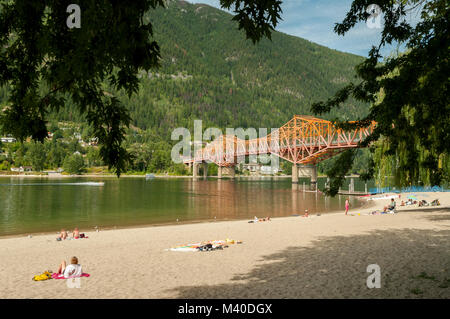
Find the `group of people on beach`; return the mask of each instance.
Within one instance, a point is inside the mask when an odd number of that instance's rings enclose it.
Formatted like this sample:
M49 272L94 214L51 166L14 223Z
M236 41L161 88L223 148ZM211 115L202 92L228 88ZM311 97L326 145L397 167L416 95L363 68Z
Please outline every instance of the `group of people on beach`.
M75 227L72 233L72 238L75 239L84 238L84 234L80 234L79 229L76 227ZM68 232L64 229L62 229L60 233L56 239L59 241L64 240L68 238Z
M383 212L395 212L396 207L396 203L394 199L395 198L391 198L391 201L389 205L385 206L384 207ZM350 205L349 202L349 198L347 198L345 202L345 215L347 215L349 210Z
M78 258L74 256L70 259L70 263L68 266L65 260L63 260L60 264L58 268L58 274L62 274L65 278L74 277L78 277L82 275L82 268L80 264L78 262ZM75 239L84 238L84 234L80 234L78 227L77 228L76 226L72 232L72 238ZM64 229L63 228L57 238L58 241L65 240L68 238L68 232Z

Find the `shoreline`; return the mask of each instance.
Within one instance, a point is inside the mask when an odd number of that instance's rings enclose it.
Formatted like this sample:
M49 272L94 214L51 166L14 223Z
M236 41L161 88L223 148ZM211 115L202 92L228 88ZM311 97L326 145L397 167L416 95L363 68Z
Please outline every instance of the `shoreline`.
M100 231L110 231L128 229L137 229L159 227L176 226L181 225L202 224L206 224L213 223L213 224L230 222L247 221L250 219L225 219L213 220L207 219L209 220L190 220L178 222L171 222L142 224L104 227L100 228L99 227ZM53 231L33 232L13 234L7 235L0 235L0 240L10 238L23 238L32 235L32 237L55 235L56 236L61 232L58 230ZM365 201L364 198L358 198L358 202L363 202L362 205L357 207L356 209L368 209L377 205L371 201ZM321 216L335 215L343 214L343 211L334 210L327 212L320 212ZM80 233L95 232L91 227L89 231L84 228L79 228ZM271 218L272 219L281 219L293 217L299 217L297 216L290 215L286 216L283 216Z
M0 171L0 178L5 177L16 177L53 178L84 178L82 177L91 178L98 178L102 177L113 178L117 178L117 175L113 174L92 174L70 175L56 173L54 174L2 174ZM268 175L235 175L236 178L249 178L262 179L275 178L275 179L282 178L291 178L291 175L274 175L276 176ZM152 174L156 178L193 178L193 175L171 175L147 173L148 174ZM147 174L121 174L120 178L124 177L141 178L145 178ZM359 178L359 175L350 175L345 178ZM218 178L218 175L208 175L208 178ZM318 178L326 178L326 175L318 175L317 179ZM222 176L223 179L229 179L230 177L226 176ZM198 176L197 179L202 179L202 176Z

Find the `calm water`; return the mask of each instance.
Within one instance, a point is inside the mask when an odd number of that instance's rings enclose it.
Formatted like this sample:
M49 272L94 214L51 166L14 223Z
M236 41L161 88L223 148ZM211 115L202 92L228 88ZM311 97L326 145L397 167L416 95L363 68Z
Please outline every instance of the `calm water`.
M194 181L190 179L155 179L147 181L143 178L36 178L0 177L0 236L7 235L54 231L64 228L71 229L77 226L84 230L88 230L96 226L105 228L149 224L176 223L177 218L180 222L208 220L250 219L254 216L267 217L289 216L295 213L302 213L307 208L310 213L331 211L343 209L345 197L327 198L319 194L302 192L303 184L292 185L290 179L254 179L218 180L214 179ZM72 185L76 182L105 182L104 186ZM355 198L349 197L353 208L360 204Z

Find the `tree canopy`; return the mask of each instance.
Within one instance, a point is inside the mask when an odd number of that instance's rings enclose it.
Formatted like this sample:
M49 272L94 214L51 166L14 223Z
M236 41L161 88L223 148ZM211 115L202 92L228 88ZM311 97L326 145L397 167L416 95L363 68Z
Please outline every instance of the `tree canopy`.
M381 161L389 161L396 178L396 184L400 186L415 184L421 182L437 185L448 179L445 163L448 159L450 144L449 47L450 43L449 22L450 6L448 1L444 0L425 1L421 0L354 0L343 22L335 25L334 31L340 35L344 35L360 21L365 21L370 16L366 8L371 4L376 4L381 8L384 20L380 43L371 49L367 59L356 67L359 82L350 83L326 101L313 104L312 109L316 114L322 114L343 106L349 97L371 104L369 114L353 124L342 122L337 123L343 128L368 125L371 121L377 121L375 132L361 143L361 147L371 145L373 154L366 177L370 177L380 169ZM340 184L342 176L348 168L346 164L351 155L343 154L329 174L332 179L331 187L327 190L329 194L336 194ZM388 56L382 61L381 48L391 44L404 45L406 49L404 53ZM407 16L414 13L420 13L420 19L416 25L407 20Z
M106 91L103 85L105 81L117 90L124 90L129 97L138 90L138 73L140 69L147 71L159 67L160 51L158 43L152 39L153 29L151 21L144 21L144 16L148 11L166 5L164 0L138 0L130 2L115 0L80 0L76 3L81 7L81 28L69 28L66 22L68 17L67 8L73 1L8 1L0 1L0 86L8 85L10 89L7 107L1 113L0 122L3 131L12 135L22 141L29 137L40 142L47 136L46 121L49 112L63 108L69 97L92 126L101 146L100 153L106 165L115 169L118 176L124 169L129 158L129 154L122 145L125 127L129 126L130 118L127 110L116 97ZM276 27L281 10L279 1L221 0L222 6L228 8L234 7L236 14L235 19L248 38L255 42L266 36Z

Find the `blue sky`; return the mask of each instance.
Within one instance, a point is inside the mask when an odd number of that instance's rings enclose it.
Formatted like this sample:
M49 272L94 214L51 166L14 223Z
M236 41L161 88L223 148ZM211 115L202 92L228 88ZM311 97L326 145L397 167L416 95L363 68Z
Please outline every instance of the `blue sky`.
M352 0L283 0L282 9L283 10L282 17L283 19L276 30L292 35L304 38L327 47L341 51L353 53L363 56L367 56L371 46L379 44L381 28L369 28L366 23L360 23L357 25L344 36L339 36L333 32L334 24L343 20L352 3ZM192 3L203 3L220 8L219 0L188 0ZM388 55L396 47L388 47L381 52Z

